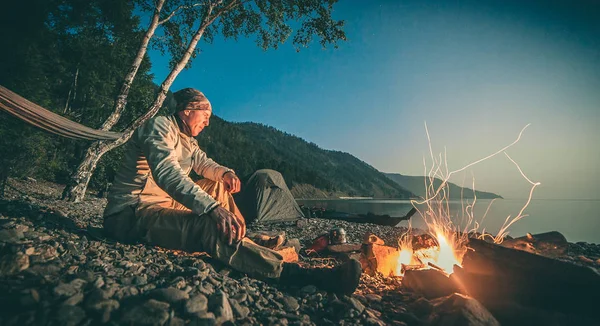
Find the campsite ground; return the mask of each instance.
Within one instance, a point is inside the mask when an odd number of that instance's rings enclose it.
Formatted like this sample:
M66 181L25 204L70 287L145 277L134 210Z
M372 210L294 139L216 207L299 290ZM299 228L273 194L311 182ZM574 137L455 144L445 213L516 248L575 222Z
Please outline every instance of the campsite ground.
M228 268L204 255L175 252L147 245L124 245L101 238L101 214L107 200L90 196L82 203L69 203L58 200L63 186L29 179L25 180L9 180L6 199L0 202L0 325L52 324L94 324L107 321L112 324L158 324L181 325L189 323L196 325L212 324L234 319L236 324L366 324L417 325L428 319L433 312L432 304L425 299L402 288L395 278L371 277L363 274L359 288L352 297L338 297L322 292L311 286L298 289L283 288L247 277ZM347 232L349 242L360 242L365 232L370 231L384 239L387 244L393 245L404 230L399 228L316 219L309 219L300 228L294 223L283 223L266 226L261 229L286 231L288 238L298 238L305 249L313 239L334 227L342 226ZM598 254L599 246L578 243L574 254L589 253ZM309 260L301 258L309 264L337 264L335 260L323 258Z

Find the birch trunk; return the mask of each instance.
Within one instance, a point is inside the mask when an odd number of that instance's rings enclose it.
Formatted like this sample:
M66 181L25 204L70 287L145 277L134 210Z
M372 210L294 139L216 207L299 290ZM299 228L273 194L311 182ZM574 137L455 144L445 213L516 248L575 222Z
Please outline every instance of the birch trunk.
M159 24L159 19L160 13L164 4L165 0L159 0L157 4L150 24L143 38L135 58L128 73L125 77L124 81L119 94L116 99L115 106L112 113L103 124L100 129L106 131L110 130L119 120L126 105L130 89L134 79L146 53L149 42L152 38Z

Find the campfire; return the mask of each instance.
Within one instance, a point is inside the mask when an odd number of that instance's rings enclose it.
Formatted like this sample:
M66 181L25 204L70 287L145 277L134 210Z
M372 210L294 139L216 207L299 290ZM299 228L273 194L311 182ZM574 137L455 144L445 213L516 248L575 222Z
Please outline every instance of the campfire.
M524 178L532 185L527 202L516 216L507 218L497 236L491 238L494 243L501 243L508 234L508 228L517 221L526 216L523 213L531 200L534 190L540 183L531 181L523 172L517 163L505 151L517 143L528 125L523 128L515 141L494 153L454 171L448 171L446 154L434 156L427 125L425 125L428 141L432 165L428 168L424 160L426 178L424 182L427 197L420 201L412 200L413 206L418 209L420 215L426 223L431 239L418 238L414 243L410 225L408 231L399 241L397 259L388 258L386 270L392 270L394 276L403 276L406 270L427 269L436 269L448 275L452 274L455 266L461 267L463 258L467 250L467 244L469 236L476 235L481 223L485 219L485 215L478 222L473 214L473 209L478 199L465 203L462 216L466 216L466 221L456 222L458 213L451 212L448 204L449 190L448 181L453 175L481 162L502 153L513 163ZM434 182L436 178L443 180L441 184L436 187ZM484 238L484 234L477 237ZM463 225L462 230L458 225ZM475 189L473 180L473 190ZM488 211L493 202L488 207Z
M560 233L555 232L507 240L510 226L526 216L524 212L531 201L534 190L540 183L531 181L523 172L517 163L506 153L507 149L518 142L526 126L513 143L490 155L455 171L448 172L445 155L434 157L428 132L432 165L426 172L425 184L427 197L420 201L412 201L427 226L426 234L418 234L409 226L408 231L398 239L398 246L386 246L383 241L373 234L366 235L363 242L361 256L363 267L367 273L400 278L404 287L431 299L460 294L477 300L495 316L510 324L523 323L526 316L539 322L560 316L564 321L573 318L585 323L595 310L594 304L600 297L600 275L597 270L556 259L558 252L563 254L568 243ZM457 212L451 212L448 204L449 188L447 183L451 176L500 153L504 154L514 164L521 175L531 186L528 198L521 210L514 217L508 216L495 237L486 233L482 227L485 215L478 220L472 214L477 198L463 206L463 220L459 221ZM531 246L544 243L545 252L523 250L523 243ZM441 185L434 187L434 178L443 179ZM486 215L493 202L487 208Z

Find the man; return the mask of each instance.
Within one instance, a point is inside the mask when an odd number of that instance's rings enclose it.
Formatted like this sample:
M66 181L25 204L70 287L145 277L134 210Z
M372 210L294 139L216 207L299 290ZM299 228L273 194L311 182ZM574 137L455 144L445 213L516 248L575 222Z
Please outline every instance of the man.
M187 88L174 93L177 104L175 115L169 116L160 116L149 120L135 131L125 148L125 156L108 195L108 203L104 213L104 226L107 233L121 242L141 241L168 248L190 251L204 251L235 269L261 279L277 279L283 283L301 285L314 284L326 290L342 293L352 293L357 287L361 271L360 264L355 259L334 269L306 269L294 264L284 263L281 255L274 251L258 245L245 237L246 229L245 222L231 195L241 190L240 181L233 170L218 164L211 159L199 148L195 137L208 125L212 112L212 106L204 94L195 89ZM205 178L194 184L188 174L193 170Z

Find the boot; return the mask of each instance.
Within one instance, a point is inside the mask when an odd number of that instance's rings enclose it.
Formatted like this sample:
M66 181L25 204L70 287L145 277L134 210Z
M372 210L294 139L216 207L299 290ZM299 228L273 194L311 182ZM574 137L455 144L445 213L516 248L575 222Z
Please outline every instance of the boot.
M323 290L343 295L349 295L353 293L357 287L359 283L362 270L360 262L354 258L340 265L333 268L305 268L293 263L284 263L282 273L280 279L280 283L287 285L299 286L314 285Z

